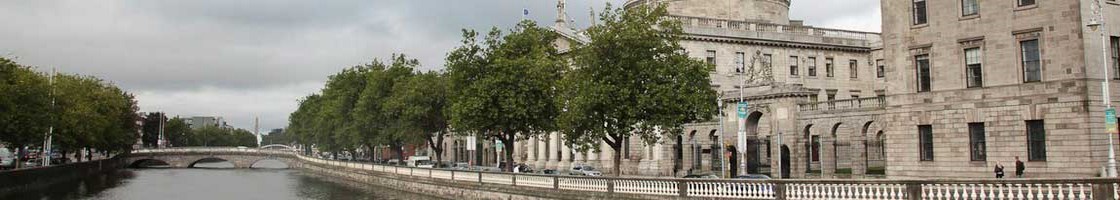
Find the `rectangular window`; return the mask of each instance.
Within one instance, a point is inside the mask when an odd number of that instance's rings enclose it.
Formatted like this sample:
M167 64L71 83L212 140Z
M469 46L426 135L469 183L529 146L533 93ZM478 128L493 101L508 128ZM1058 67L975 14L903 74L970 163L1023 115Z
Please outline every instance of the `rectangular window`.
M1035 0L1017 0L1018 2L1018 6L1023 7L1021 6L1026 6L1035 5Z
M1111 73L1114 79L1120 80L1120 37L1112 36L1110 39L1110 46L1111 52L1110 50L1111 58Z
M799 60L797 56L790 56L789 63L789 72L791 76L797 76L799 71L798 64Z
M972 161L986 161L986 139L985 128L983 123L970 123L968 124L970 136L970 156Z
M962 15L965 16L969 16L978 14L978 8L979 8L977 0L962 0Z
M934 146L933 140L932 125L919 125L918 128L919 132L920 146L920 161L931 161L934 159L933 144Z
M1041 80L1041 57L1039 49L1039 39L1033 39L1031 40L1025 40L1020 42L1021 51L1022 55L1022 64L1024 75L1024 82L1037 82Z
M926 0L913 0L913 24L916 25L920 25L925 24L927 23Z
M930 63L928 55L919 55L915 57L915 64L917 75L917 86L918 92L929 92L931 89L931 78Z
M859 78L858 77L858 61L856 60L850 60L849 62L850 78L855 79Z
M884 78L885 76L885 67L883 63L884 60L883 59L880 59L876 60L876 74L877 78Z
M736 67L735 71L738 73L746 73L745 62L745 53L741 52L736 52L735 63L735 67Z
M708 64L712 64L715 65L716 63L716 51L712 50L707 50L706 53L706 60L705 60Z
M813 162L816 162L820 160L820 139L818 135L813 135L812 137L811 135L812 149L812 155L811 157Z
M813 77L814 77L817 75L816 66L816 61L815 57L809 57L807 58L808 66L808 76Z
M826 58L826 77L833 77L834 75L834 62L833 58Z
M1046 136L1044 124L1044 120L1026 120L1028 139L1028 161L1046 161Z
M975 48L964 49L965 56L966 78L968 88L983 87L982 68L982 53L979 47Z
M769 54L764 54L762 55L762 59L760 62L763 68L761 69L766 69L766 71L770 71L772 66L772 56Z

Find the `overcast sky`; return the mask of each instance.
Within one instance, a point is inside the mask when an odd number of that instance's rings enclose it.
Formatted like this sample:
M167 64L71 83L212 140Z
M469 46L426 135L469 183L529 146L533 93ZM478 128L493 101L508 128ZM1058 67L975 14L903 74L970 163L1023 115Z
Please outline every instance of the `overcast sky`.
M191 116L223 116L235 127L251 129L253 117L260 116L262 132L286 126L288 114L294 110L299 98L319 91L328 76L342 69L400 52L419 59L425 70L442 69L443 56L460 41L460 28L486 30L493 26L509 27L522 18L522 9L530 9L528 18L550 26L555 17L555 1L545 0L161 0L0 0L0 56L12 58L23 64L35 66L44 71L55 68L62 72L98 76L136 94L142 111L167 111L170 115ZM814 26L878 32L880 28L879 0L793 0L791 18L804 20ZM601 11L606 1L619 6L623 0L568 0L568 12L579 27L586 27L591 7Z

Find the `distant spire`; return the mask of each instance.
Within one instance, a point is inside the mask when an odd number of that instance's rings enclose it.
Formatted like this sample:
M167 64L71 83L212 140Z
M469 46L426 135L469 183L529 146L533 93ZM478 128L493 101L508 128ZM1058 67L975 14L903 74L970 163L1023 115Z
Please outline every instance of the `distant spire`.
M557 7L557 17L555 21L557 27L566 27L567 20L565 8L566 8L566 1L564 0L558 0Z

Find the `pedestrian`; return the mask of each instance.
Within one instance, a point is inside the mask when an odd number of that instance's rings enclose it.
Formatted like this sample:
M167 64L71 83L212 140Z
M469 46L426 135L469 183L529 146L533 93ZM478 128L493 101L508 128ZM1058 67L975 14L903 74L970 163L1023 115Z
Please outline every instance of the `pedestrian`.
M1025 169L1024 163L1020 160L1018 156L1016 156L1015 159L1016 159L1015 166L1015 171L1017 178L1022 178L1024 173Z
M997 162L995 166L994 170L996 177L997 178L1002 179L1004 176L1004 167Z

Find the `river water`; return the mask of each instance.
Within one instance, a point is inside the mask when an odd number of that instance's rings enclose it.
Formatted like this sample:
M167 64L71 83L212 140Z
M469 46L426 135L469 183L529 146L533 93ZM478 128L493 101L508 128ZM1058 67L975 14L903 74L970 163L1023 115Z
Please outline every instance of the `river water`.
M366 185L359 187L351 186L323 177L292 169L284 169L283 163L267 160L254 165L254 169L227 169L233 166L227 162L197 164L201 168L178 169L165 169L153 168L120 170L116 173L82 179L53 185L45 190L26 193L3 198L10 199L60 200L171 200L175 199L192 200L228 199L295 200L329 200L400 199L436 199L436 197L412 193L386 188Z

